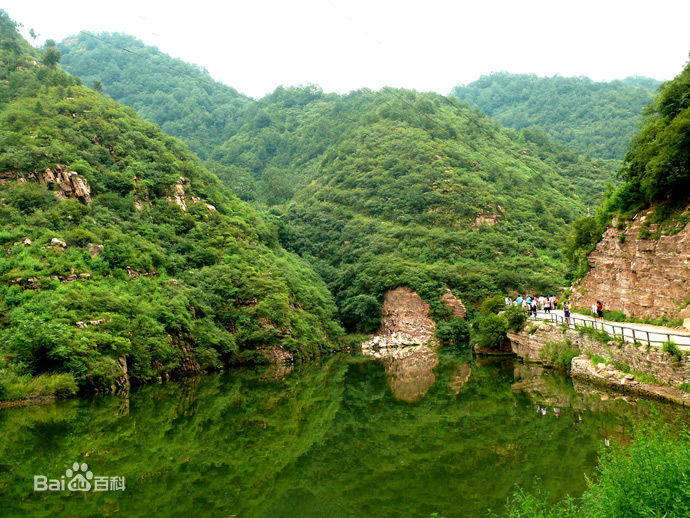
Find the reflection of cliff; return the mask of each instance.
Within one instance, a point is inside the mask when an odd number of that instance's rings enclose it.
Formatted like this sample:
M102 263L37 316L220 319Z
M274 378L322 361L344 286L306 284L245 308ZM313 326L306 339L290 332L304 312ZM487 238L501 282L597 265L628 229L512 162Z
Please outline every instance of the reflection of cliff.
M434 350L426 346L411 346L397 349L385 349L374 353L365 349L364 354L380 358L385 368L387 381L394 398L409 403L420 401L432 386L436 380L433 370L438 364L438 357Z
M470 363L466 363L461 365L458 369L456 374L448 383L449 388L457 395L466 382L468 381L472 373Z

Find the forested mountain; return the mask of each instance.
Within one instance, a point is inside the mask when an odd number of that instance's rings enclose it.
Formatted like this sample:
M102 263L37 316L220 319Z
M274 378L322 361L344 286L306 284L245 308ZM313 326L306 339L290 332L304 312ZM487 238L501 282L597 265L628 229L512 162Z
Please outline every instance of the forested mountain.
M333 341L343 332L334 320L336 308L325 284L303 260L280 247L276 227L228 192L180 141L166 135L157 127L59 69L60 52L49 44L41 53L31 47L17 34L14 23L0 10L0 323L0 399L56 392L72 392L78 387L105 388L122 381L126 368L133 381L145 381L156 377L260 359L256 347L278 345L300 357L310 357L333 347Z
M159 125L166 134L183 137L191 149L203 159L207 158L208 152L224 142L237 132L239 110L251 100L232 88L213 80L206 71L197 66L173 58L131 36L118 33L95 35L81 32L78 36L64 40L58 47L62 54L61 64L69 72L80 77L86 85L102 87L104 92L117 101L136 109L139 115Z
M640 126L642 109L653 99L659 81L642 77L631 77L610 82L595 82L585 77L538 77L532 74L513 74L502 72L482 77L478 80L465 86L459 85L453 89L452 95L479 108L505 125L514 129L537 128L545 132L555 139L591 156L621 160L626 152L631 138Z
M239 196L270 207L270 215L279 226L282 243L313 263L335 295L343 323L350 329L371 330L377 326L383 292L401 284L411 286L433 306L436 318L446 318L438 297L447 286L470 301L501 290L553 289L564 284L565 264L560 250L571 222L599 198L612 174L611 162L584 158L536 129L517 132L502 127L478 110L440 95L393 89L355 91L347 95L325 94L316 87L301 88L280 88L266 97L236 105L235 133L216 147L215 136L180 132L179 137L209 146L203 152L212 168ZM101 35L98 40L83 34L62 43L65 66L76 75L102 81L104 90L113 94L139 85L144 92L157 88L164 97L177 90L176 84L163 81L166 66L157 67L158 57L137 62L138 56L119 49L113 35ZM112 67L132 72L129 76L104 75ZM203 117L211 118L221 102L209 104ZM199 70L199 85L211 80ZM191 91L188 104L198 106ZM175 128L190 127L184 119ZM147 106L146 110L163 110L161 106Z

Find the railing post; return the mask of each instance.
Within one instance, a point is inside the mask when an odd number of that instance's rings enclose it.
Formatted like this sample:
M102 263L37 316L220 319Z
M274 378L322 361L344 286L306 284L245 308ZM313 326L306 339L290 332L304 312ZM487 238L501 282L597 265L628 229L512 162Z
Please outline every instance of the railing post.
M651 345L651 342L649 336L649 332L647 331L645 331L647 336L648 345L652 346Z

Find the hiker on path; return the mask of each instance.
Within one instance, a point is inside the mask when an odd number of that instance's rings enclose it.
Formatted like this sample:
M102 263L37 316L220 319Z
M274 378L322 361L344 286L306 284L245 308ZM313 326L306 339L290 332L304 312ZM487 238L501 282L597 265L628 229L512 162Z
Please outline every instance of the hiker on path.
M596 304L596 313L598 317L598 318L603 319L603 304L601 301L597 301Z
M566 323L569 327L570 321L570 302L566 301L563 306L565 321L566 319Z

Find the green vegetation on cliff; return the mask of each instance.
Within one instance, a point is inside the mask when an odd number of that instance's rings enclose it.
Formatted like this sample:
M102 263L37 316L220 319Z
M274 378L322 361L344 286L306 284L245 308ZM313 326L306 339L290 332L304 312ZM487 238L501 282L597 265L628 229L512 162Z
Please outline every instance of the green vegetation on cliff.
M455 86L452 95L479 108L505 125L518 130L528 128L546 133L556 140L584 153L607 159L622 159L627 149L630 139L640 125L642 109L652 100L658 84L656 80L640 77L634 77L608 82L595 82L585 77L538 77L532 74L513 74L502 72L485 76L466 86Z
M95 38L83 33L62 43L65 67L89 81L101 80L105 91L121 101L129 103L199 149L212 170L241 198L269 207L270 217L278 226L281 243L313 263L335 296L343 323L350 329L371 330L377 326L383 292L400 285L410 286L432 305L436 319L446 316L438 298L447 285L464 298L474 300L505 290L553 290L564 283L565 263L560 249L571 222L586 211L587 203L598 200L613 172L609 161L587 159L536 131L509 131L468 105L438 95L386 88L378 92L362 90L345 95L325 94L317 88L281 88L261 99L231 103L222 96L198 91L213 81L201 70L195 70L195 89L179 87L191 77L169 80L170 68L184 65L126 36L104 34ZM167 126L160 107L145 95L133 100L126 92L156 90L199 109L201 98L212 101L193 117L181 113L176 125ZM199 117L210 120L232 104L234 123L219 146L217 137L194 123ZM125 44L138 54L120 51ZM110 70L128 71L124 74L110 74Z
M655 211L646 221L640 239L654 237L649 229L649 224L655 224L659 232L673 233L683 228L688 222L688 216L682 213L690 198L690 61L677 77L661 85L657 96L644 112L644 123L641 129L633 138L618 175L624 181L615 189L609 189L595 216L584 217L576 221L566 247L566 255L571 267L572 277L580 277L587 272L587 256L594 248L613 217L617 217L619 226L624 229L627 221L638 212L656 203Z
M132 109L120 106L56 67L59 53L50 45L42 54L23 42L6 14L0 11L0 242L0 398L37 395L46 391L29 387L30 376L68 374L82 387L111 386L122 374L119 359L125 357L132 380L144 381L170 373L218 367L225 363L258 359L256 347L278 345L302 357L312 357L330 348L341 331L334 319L335 305L324 283L303 260L279 246L277 228L227 191L178 140L164 135L156 126L140 119ZM74 180L88 192L72 191ZM59 182L50 181L50 174L64 174Z

